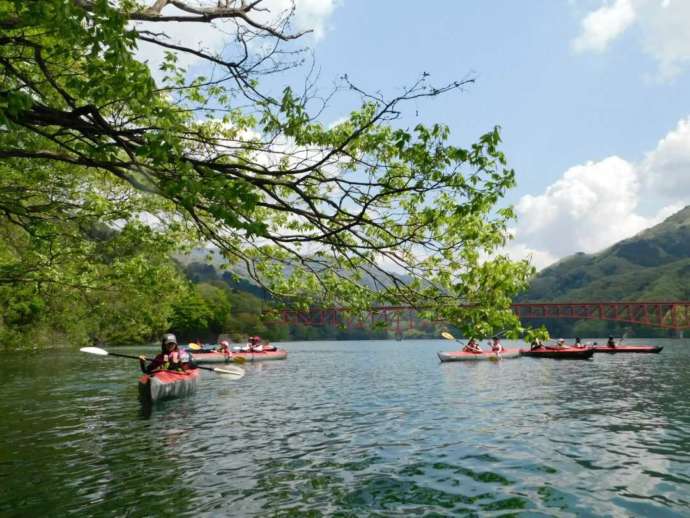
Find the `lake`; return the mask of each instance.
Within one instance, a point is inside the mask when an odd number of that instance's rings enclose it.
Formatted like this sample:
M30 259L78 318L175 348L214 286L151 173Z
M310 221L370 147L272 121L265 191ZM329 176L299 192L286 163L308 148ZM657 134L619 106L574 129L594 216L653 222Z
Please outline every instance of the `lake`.
M198 392L189 398L161 403L148 410L137 401L137 361L72 352L5 353L0 413L0 515L5 516L339 516L468 515L497 516L689 516L690 510L690 342L681 340L626 340L630 343L665 345L662 354L596 354L592 360L506 359L500 362L439 363L436 352L455 348L452 342L436 340L411 341L309 342L280 344L290 352L287 361L245 365L246 377L233 382L204 371ZM130 354L152 351L143 347L115 349Z

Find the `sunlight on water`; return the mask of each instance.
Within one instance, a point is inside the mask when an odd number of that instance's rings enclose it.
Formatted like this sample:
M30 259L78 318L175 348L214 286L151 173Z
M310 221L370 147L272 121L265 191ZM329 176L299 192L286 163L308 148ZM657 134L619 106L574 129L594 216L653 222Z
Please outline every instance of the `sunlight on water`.
M0 415L0 515L17 516L76 514L131 516L165 514L197 516L299 515L328 516L436 514L506 514L594 516L608 515L677 516L690 514L690 343L657 340L666 347L660 355L596 355L592 360L570 361L522 358L491 362L439 364L435 352L448 349L451 343L433 340L401 342L321 342L285 344L290 353L286 361L244 365L248 373L241 381L227 381L205 372L196 396L155 405L149 412L137 402L137 362L68 353L6 355Z

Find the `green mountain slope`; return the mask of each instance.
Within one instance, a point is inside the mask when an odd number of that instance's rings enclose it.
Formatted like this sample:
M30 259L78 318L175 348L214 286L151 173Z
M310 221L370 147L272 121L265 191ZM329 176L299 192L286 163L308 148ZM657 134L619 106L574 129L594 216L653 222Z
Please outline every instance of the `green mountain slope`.
M632 301L636 300L655 301L690 300L690 205L657 225L642 232L631 238L619 242L599 253L593 254L579 253L564 259L540 272L531 284L530 289L519 297L518 301ZM567 331L560 323L561 330Z
M656 226L646 230L631 238L619 242L599 253L590 255L582 253L566 258L539 273L526 293L521 295L520 301L550 301L665 300L690 300L690 282L687 277L690 272L690 205Z

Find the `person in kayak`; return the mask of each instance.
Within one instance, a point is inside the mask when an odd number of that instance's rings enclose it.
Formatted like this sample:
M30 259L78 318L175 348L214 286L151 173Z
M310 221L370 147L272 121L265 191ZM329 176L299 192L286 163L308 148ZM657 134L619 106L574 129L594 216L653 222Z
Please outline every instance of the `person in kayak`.
M537 338L535 338L530 345L530 350L541 349L543 346L541 339Z
M580 337L576 337L575 340L574 347L578 348L582 348L584 347L581 341L581 339Z
M141 370L148 375L158 370L184 370L183 363L175 335L171 333L163 334L161 345L161 352L146 366L146 359L143 355L139 357Z
M555 344L546 346L547 349L559 349L564 348L566 347L564 338L560 338Z
M504 349L498 337L494 336L492 339L491 346L491 351L494 352L498 353L503 352Z
M251 336L247 345L248 347L248 351L251 352L261 352L263 351L263 347L261 345L261 341L259 336Z
M614 339L613 336L609 336L607 344L607 347L614 348L616 347L616 344Z
M231 351L229 342L227 340L224 340L220 341L219 346L216 351L223 353L224 354L230 354Z
M467 344L463 347L462 351L464 352L479 353L483 352L481 348L477 342L474 338L470 338L470 339Z

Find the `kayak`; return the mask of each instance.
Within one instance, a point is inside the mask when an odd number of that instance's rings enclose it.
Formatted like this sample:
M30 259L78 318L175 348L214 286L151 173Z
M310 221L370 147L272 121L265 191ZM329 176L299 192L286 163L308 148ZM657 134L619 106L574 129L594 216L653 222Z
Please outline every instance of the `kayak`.
M462 361L475 361L484 360L495 361L499 359L494 351L486 351L479 353L475 353L463 351L453 351L451 352L437 352L438 356L441 362ZM504 349L504 351L500 353L500 359L513 358L517 358L520 354L519 349Z
M246 361L257 361L280 360L286 359L288 354L287 350L281 349L274 351L250 352L233 352L229 353L215 352L207 352L203 353L197 352L192 353L193 360L197 363L226 363L233 362L235 358L242 358Z
M543 348L544 347L532 350L520 349L520 356L543 358L570 359L585 359L590 358L594 355L594 350L587 348L577 348L571 347L555 349Z
M664 346L618 346L614 347L602 346L592 346L591 349L598 353L660 353Z
M160 400L169 399L186 396L195 392L200 373L200 369L191 369L186 371L173 371L167 370L157 371L149 375L145 374L139 378L139 389L140 399L145 402L155 402Z

